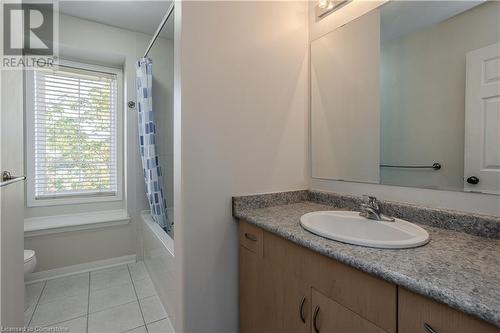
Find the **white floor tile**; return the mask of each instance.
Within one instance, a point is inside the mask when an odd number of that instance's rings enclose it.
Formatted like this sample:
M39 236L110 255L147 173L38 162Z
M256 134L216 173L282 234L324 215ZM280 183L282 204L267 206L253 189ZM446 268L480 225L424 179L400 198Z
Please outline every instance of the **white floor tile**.
M143 279L148 278L149 276L145 267L144 262L140 261L133 264L128 265L129 267L132 279L134 282Z
M47 281L41 297L40 302L42 303L53 300L58 298L71 296L84 294L88 294L89 282L89 273L84 273L65 277L59 278Z
M88 295L80 295L76 296L73 296L61 298L48 302L38 304L32 319L30 326L46 326L65 321L87 314L88 306Z
M148 277L147 278L139 280L140 281L134 281L135 290L136 290L138 298L140 299L156 295L156 291L153 284L152 280Z
M111 286L115 286L121 284L131 283L131 280L127 265L123 265L117 267L91 272L90 281L90 286L91 290L98 290L105 289Z
M64 328L68 330L64 332L71 333L86 333L87 327L87 316L83 316L78 318L52 325L52 327L55 327Z
M132 264L55 279L27 286L27 301L30 305L24 314L25 325L32 327L67 327L70 333L90 333L94 332L105 333L116 332L147 333L147 328L150 333L161 332L173 332L173 328L161 303L155 291L153 283L143 262Z
M168 318L161 320L147 325L148 332L151 333L173 333L175 332L173 326Z
M94 312L135 301L136 297L132 284L127 283L99 290L90 290L90 312Z
M26 285L26 293L25 302L29 303L24 305L26 306L24 307L30 307L36 303L42 291L45 284L45 282L40 282L38 283L37 283Z
M140 304L141 308L146 324L150 323L166 318L167 314L163 307L163 306L158 296L153 296L140 300Z
M101 333L122 332L143 326L144 322L139 307L138 302L133 302L98 312L89 314L88 331L90 333L98 332Z
M126 333L147 333L146 326L142 326L140 327L135 329L129 330L131 331L126 331Z

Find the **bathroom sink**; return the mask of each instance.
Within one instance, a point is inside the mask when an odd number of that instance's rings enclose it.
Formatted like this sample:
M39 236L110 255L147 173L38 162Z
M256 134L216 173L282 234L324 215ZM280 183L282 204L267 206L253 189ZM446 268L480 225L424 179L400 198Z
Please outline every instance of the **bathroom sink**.
M387 222L372 220L359 216L359 212L345 211L318 211L305 214L300 218L300 222L303 228L313 233L333 240L356 245L379 248L408 248L417 247L426 244L429 240L428 232L416 225L401 219L397 219L393 222Z

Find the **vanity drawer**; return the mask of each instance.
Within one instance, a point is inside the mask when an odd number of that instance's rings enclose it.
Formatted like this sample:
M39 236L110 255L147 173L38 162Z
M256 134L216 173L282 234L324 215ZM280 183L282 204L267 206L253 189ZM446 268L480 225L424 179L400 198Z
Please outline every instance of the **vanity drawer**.
M240 221L239 226L239 237L240 245L253 252L261 256L263 252L263 230L255 226L244 221Z
M275 235L264 231L264 259L272 262L288 273L308 282L312 287L322 294L371 322L385 331L392 333L396 333L397 289L395 285L307 249Z
M453 309L446 305L416 294L403 288L399 287L398 296L398 333L450 333L499 333L500 329L493 326L485 322Z

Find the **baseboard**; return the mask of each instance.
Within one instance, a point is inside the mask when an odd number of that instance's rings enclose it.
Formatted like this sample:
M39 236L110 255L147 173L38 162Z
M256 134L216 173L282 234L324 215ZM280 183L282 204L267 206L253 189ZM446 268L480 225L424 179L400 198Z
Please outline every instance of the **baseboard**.
M101 269L114 267L117 266L136 262L136 254L112 258L101 260L91 262L68 266L53 269L44 271L36 272L32 273L26 280L26 284L30 284L38 282L57 278L71 275L80 273L84 273Z

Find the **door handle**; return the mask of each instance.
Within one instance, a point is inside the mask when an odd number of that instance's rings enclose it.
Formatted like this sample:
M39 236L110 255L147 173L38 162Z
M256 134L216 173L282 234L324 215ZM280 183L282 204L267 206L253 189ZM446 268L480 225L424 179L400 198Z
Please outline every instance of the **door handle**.
M3 171L1 177L0 187L2 187L21 181L25 180L27 178L24 176L20 176L18 177L10 175L12 174L8 171Z
M306 297L303 297L300 303L299 308L299 316L302 322L305 323L306 323L306 319L304 315L304 306L306 299Z
M437 331L432 328L429 324L425 323L424 322L424 327L427 332L430 333L438 333Z
M247 233L244 234L245 238L246 238L251 241L255 241L253 242L257 241L257 237L255 235Z
M317 318L319 314L320 308L319 306L316 306L314 311L313 318L313 326L315 333L319 333L320 331L319 326L318 328Z
M475 176L470 176L472 177L468 177L466 181L467 181L467 183L474 185L478 184L480 180L479 179L479 178Z

